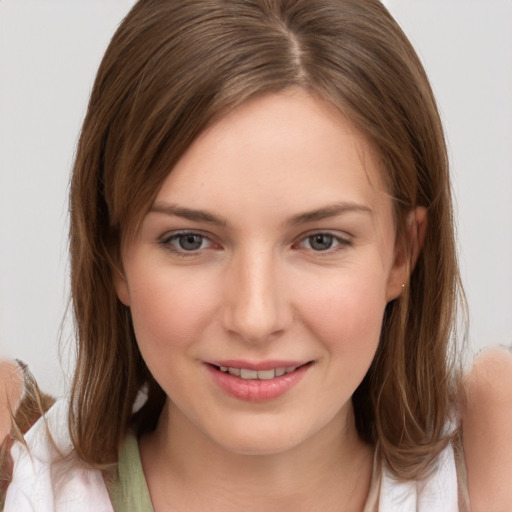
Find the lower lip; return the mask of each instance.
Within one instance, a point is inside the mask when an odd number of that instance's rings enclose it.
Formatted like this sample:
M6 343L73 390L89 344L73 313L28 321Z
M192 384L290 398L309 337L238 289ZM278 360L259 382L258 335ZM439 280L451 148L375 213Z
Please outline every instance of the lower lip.
M310 367L310 364L303 365L292 372L272 379L266 380L252 379L248 380L240 378L219 370L208 363L206 366L217 385L229 395L238 399L251 402L263 402L273 400L283 395L293 387L298 384Z

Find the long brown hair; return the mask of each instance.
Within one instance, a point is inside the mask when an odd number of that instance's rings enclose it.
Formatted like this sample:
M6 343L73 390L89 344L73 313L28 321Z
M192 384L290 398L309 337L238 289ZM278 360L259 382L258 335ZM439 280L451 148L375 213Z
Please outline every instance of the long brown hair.
M102 469L116 461L118 446L133 420L141 431L154 428L166 396L148 372L137 346L128 309L116 298L113 275L120 270L121 243L134 234L152 204L162 182L195 138L216 119L254 96L298 86L320 96L344 113L377 149L394 204L397 236L406 239L406 218L411 209L419 205L428 208L428 227L423 249L402 297L387 304L380 343L373 365L353 397L357 428L363 440L376 445L398 478L420 477L447 442L444 427L457 390L451 347L460 284L455 251L447 155L441 123L428 79L412 46L386 9L376 0L141 0L136 4L115 33L99 68L78 146L71 184L70 207L71 284L78 348L69 419L70 432L78 455L86 462ZM133 418L133 403L143 387L148 400Z

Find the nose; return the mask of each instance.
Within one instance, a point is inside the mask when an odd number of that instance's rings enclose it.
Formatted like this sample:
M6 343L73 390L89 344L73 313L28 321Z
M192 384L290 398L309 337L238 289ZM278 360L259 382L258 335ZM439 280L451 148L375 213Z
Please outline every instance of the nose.
M287 300L285 280L274 255L253 252L233 259L229 267L225 282L226 288L223 316L224 328L228 331L237 335L247 342L256 343L264 343L282 334L289 326L293 316L291 306Z

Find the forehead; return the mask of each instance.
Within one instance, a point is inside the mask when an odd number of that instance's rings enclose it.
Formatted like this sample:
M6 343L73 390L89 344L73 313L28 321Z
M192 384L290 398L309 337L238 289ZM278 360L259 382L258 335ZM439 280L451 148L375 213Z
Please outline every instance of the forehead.
M220 119L198 137L166 178L156 198L157 202L166 201L192 208L204 208L211 203L229 214L278 204L282 213L292 215L299 209L320 207L324 204L345 201L370 204L373 209L379 209L385 198L385 187L376 153L366 137L361 134L348 119L329 103L302 90L291 89L278 94L269 94L252 99Z

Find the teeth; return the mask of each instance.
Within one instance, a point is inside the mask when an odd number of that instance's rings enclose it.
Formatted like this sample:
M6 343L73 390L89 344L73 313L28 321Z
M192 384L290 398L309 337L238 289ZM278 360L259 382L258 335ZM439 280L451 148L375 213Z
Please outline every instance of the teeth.
M269 380L274 378L275 376L275 370L273 369L270 370L260 371L257 372L258 376L258 379L263 380Z
M248 379L246 380L253 379L257 379L258 377L258 371L251 370L245 369L241 369L241 372L240 377L243 379Z
M279 377L292 372L296 370L297 367L279 367L274 369L257 371L255 370L235 368L233 367L219 366L220 371L239 377L246 380L270 380L276 377Z

